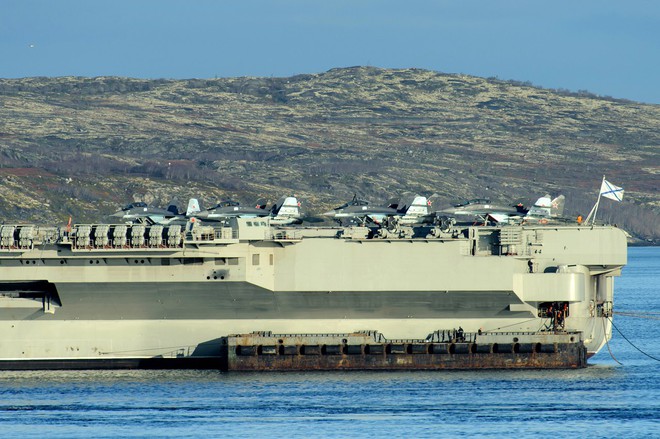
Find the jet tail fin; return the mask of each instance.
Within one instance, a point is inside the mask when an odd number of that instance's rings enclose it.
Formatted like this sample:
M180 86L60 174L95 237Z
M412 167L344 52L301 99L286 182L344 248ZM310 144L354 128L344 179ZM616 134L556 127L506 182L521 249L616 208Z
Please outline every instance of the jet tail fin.
M563 214L565 203L565 196L563 195L559 195L559 196L553 199L551 205L551 216L554 217L561 217Z
M428 197L428 200L429 208L431 208L434 206L433 205L437 204L441 201L441 197L440 194L436 193L433 193L432 195Z
M190 216L201 211L200 204L198 200L192 197L189 201L186 213L186 216Z
M255 203L255 208L260 209L266 209L268 201L267 199L261 198L262 199L258 199Z
M559 217L563 214L565 202L565 195L560 195L552 200L549 194L538 199L534 205L529 210L526 216L529 217Z
M406 207L405 215L415 216L426 215L429 213L430 207L429 200L424 196L415 195L412 201Z
M283 197L276 203L272 206L271 211L272 218L270 223L277 224L291 224L300 223L302 215L300 208L301 204L294 195L287 197Z
M167 209L166 210L174 215L178 215L182 212L180 212L179 203L178 199L174 198L169 202Z

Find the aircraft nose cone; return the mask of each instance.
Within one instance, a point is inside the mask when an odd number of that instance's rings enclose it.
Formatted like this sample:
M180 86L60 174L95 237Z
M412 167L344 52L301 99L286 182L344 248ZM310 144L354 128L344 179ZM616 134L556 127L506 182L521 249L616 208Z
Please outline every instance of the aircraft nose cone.
M333 217L337 214L336 213L335 211L330 211L320 214L323 216Z
M109 215L109 216L118 218L122 218L124 215L124 211L118 211Z

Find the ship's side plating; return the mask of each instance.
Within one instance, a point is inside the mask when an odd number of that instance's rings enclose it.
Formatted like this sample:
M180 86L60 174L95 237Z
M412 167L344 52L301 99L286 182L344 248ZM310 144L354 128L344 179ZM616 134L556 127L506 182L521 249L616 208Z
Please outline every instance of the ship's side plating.
M0 253L0 363L13 364L33 361L116 361L153 358L207 358L217 356L225 336L263 331L286 334L334 334L377 331L389 339L424 339L433 332L460 328L471 333L564 331L578 333L590 354L596 353L611 334L609 319L613 298L613 279L627 261L625 235L615 227L542 226L469 227L444 230L427 229L381 237L364 228L291 229L270 227L266 222L238 218L229 226L216 229L197 227L172 233L166 228L125 230L118 226L79 226L69 233L2 225Z

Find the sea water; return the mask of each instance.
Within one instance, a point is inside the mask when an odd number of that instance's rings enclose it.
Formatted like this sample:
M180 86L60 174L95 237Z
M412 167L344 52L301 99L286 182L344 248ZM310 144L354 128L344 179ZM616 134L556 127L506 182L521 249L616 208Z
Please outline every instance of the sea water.
M615 316L614 323L635 348L615 330L610 345L614 360L606 347L590 361L590 366L581 370L507 371L234 373L211 371L0 371L0 437L280 437L571 437L588 438L611 437L660 437L660 319L660 248L629 248L629 263L615 283L615 310L655 315L655 319Z

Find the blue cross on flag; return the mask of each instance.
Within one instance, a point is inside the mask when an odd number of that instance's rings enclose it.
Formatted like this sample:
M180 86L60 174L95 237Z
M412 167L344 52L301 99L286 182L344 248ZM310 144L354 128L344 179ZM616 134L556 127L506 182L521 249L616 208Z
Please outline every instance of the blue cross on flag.
M617 201L622 201L624 190L623 188L616 186L612 184L606 180L603 180L600 191L600 195L607 198Z

